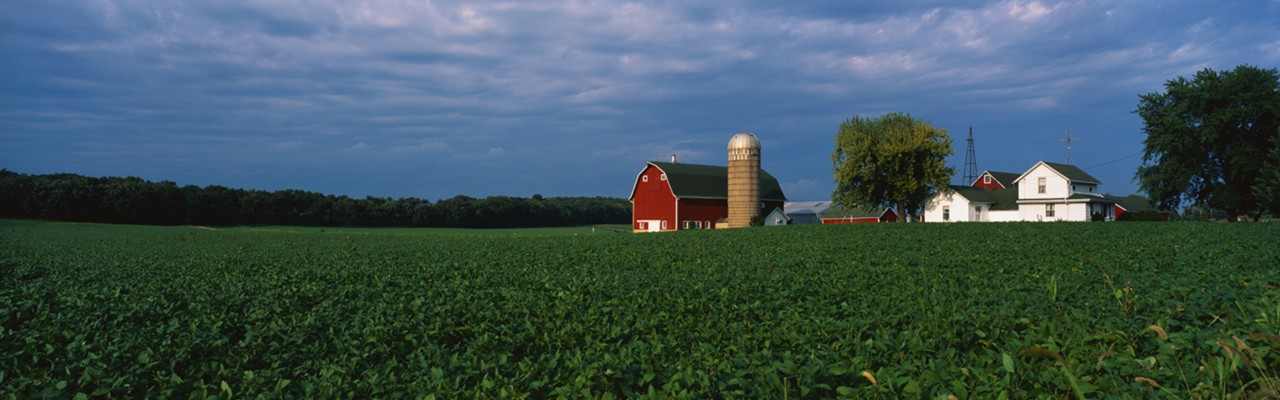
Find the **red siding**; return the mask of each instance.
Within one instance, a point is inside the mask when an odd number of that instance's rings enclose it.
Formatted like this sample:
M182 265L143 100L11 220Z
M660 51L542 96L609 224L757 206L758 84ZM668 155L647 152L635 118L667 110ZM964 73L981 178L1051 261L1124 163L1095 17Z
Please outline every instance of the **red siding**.
M638 231L648 231L640 228L640 220L658 220L667 222L666 230L684 230L684 221L701 221L701 229L712 229L718 220L727 217L727 199L680 199L678 204L668 182L662 179L663 171L652 165L648 165L637 178L631 199L633 206L632 229ZM778 201L766 201L761 213L763 215L775 208L782 208L785 203Z
M868 223L875 223L880 222L878 218L870 217L865 218L841 218L823 219L822 222L824 224L845 224Z
M676 200L667 181L660 179L663 173L657 168L651 165L647 165L635 182L635 187L632 198L633 206L632 230L641 230L639 220L658 220L667 221L667 230L677 229L676 216Z
M719 199L680 199L678 209L678 229L684 229L684 221L701 221L702 229L709 229L714 228L714 224L718 219L727 217L727 200ZM707 226L708 220L713 225Z
M891 222L896 222L898 219L895 212L891 209L888 209L881 217L845 218L840 218L822 219L822 224L845 224L868 223Z
M1115 219L1118 220L1120 219L1121 215L1128 213L1128 211L1124 209L1120 204L1116 204L1114 208L1115 212ZM1161 212L1161 221L1166 222L1170 221L1170 213Z
M986 173L985 173L973 182L971 186L974 187L981 188L989 190L1000 189L1006 188L998 180ZM983 182L990 178L990 183L985 183Z

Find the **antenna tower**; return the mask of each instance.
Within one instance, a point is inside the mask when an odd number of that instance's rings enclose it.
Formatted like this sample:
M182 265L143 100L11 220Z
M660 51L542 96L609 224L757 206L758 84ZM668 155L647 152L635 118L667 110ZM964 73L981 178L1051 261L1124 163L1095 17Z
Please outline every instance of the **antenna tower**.
M1077 137L1072 137L1071 133L1068 129L1065 134L1065 139L1057 139L1061 142L1066 142L1067 148L1067 157L1066 162L1068 165L1072 165L1071 156L1071 142L1076 141L1081 139Z
M972 133L972 128L970 125L967 143L967 148L965 164L963 173L964 179L963 185L970 185L978 179L978 170L976 164L976 159L974 147L974 141Z

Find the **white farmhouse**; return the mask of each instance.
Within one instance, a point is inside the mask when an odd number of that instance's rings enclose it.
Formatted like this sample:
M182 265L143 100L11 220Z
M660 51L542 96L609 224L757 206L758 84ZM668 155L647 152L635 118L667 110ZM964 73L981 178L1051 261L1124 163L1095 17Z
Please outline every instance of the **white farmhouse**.
M926 203L924 217L927 222L984 221L1074 221L1113 220L1115 216L1115 202L1103 196L1098 189L1099 181L1075 166L1041 161L1010 182L993 185L993 177L1003 177L1006 181L1011 174L986 171L975 181L966 186L951 186L950 190L937 194Z

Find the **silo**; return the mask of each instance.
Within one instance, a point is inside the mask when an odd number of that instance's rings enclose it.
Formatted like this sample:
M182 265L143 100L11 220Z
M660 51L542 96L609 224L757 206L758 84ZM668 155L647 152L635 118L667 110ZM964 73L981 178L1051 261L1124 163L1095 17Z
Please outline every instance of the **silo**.
M727 223L730 228L749 226L752 219L760 214L760 201L759 182L761 151L759 139L753 134L748 132L742 132L733 136L728 144L728 186L727 190L728 212Z

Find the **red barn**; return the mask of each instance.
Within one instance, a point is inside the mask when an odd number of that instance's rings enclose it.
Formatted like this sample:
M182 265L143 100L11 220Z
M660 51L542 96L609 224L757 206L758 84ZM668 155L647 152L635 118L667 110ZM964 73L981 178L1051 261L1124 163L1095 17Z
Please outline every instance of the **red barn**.
M991 190L1013 187L1013 182L1022 174L990 171L984 171L982 175L969 186Z
M865 223L897 222L898 218L895 212L891 209L887 208L883 208L871 210L844 210L831 207L821 213L821 219L823 224L842 224Z
M659 162L648 162L637 177L629 198L633 205L633 231L640 232L672 231L686 229L712 229L717 221L728 217L728 168L723 166ZM782 208L786 200L777 179L762 169L759 176L761 207L761 215L774 208Z

